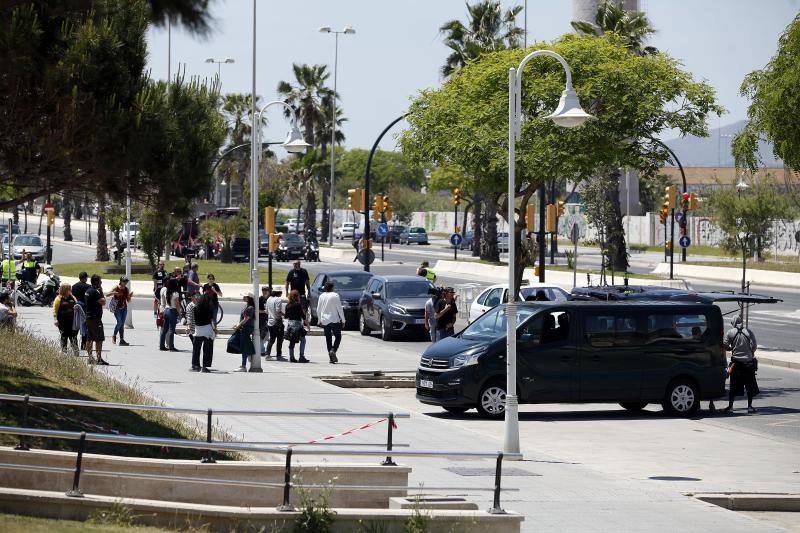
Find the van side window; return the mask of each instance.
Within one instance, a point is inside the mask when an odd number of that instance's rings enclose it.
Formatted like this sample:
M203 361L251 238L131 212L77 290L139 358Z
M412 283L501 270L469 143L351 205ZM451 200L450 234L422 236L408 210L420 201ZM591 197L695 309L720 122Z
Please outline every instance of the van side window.
M544 345L561 341L567 340L569 336L569 330L571 319L569 313L562 311L553 311L538 316L523 327L520 332L522 338L527 345Z
M647 326L647 336L648 342L662 341L667 340L700 340L705 337L708 330L708 320L705 314L682 314L665 313L648 315Z
M590 345L598 347L619 346L632 346L642 344L640 336L637 331L636 320L635 315L621 314L616 314L598 315L590 315L586 316L585 325L585 332Z

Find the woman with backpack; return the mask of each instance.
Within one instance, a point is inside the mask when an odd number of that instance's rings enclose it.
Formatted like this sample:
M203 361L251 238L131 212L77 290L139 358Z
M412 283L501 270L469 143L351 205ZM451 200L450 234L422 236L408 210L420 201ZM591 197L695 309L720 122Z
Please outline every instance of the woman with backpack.
M306 343L306 329L308 325L307 315L301 301L299 292L293 289L289 294L289 300L284 313L287 323L285 337L289 342L289 348L290 362L295 363L295 362L306 363L310 361L304 357ZM299 343L299 360L294 357L294 346Z
M53 303L53 312L56 325L60 332L60 336L62 351L66 352L68 340L74 356L79 356L77 337L78 330L73 329L74 317L75 311L74 311L77 301L72 294L71 287L68 283L62 283L59 289L59 292Z

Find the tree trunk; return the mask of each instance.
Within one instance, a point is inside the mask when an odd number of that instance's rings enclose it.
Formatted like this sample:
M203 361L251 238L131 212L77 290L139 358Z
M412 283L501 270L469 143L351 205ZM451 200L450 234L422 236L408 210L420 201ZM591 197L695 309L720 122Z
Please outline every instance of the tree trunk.
M96 248L96 256L95 261L101 262L105 262L109 261L109 257L107 241L107 236L105 220L106 211L105 202L101 199L98 203L97 233Z
M72 211L73 210L71 198L66 193L63 198L62 206L63 224L63 237L65 241L72 241L73 239L71 231L71 227Z
M482 234L480 258L487 261L499 262L499 255L497 229L497 212L499 193L492 193L486 198L482 230Z
M329 231L332 231L332 228L329 228L329 205L328 205L330 190L330 183L328 179L323 179L322 196L322 215L320 236L320 240L328 240Z
M622 220L621 208L619 200L619 184L620 172L619 168L615 168L610 171L610 177L612 186L608 188L607 199L612 207L614 214L606 229L606 240L609 251L609 257L614 270L620 272L627 272L629 264L624 231Z
M482 225L484 204L482 199L476 198L474 205L474 212L472 229L473 231L473 237L471 255L475 258L480 256L482 237L481 239L482 231Z
M19 223L19 206L15 206L15 207L13 211L13 223L18 225Z
M312 230L316 228L316 196L313 187L309 187L306 192L306 201L304 213L304 231Z

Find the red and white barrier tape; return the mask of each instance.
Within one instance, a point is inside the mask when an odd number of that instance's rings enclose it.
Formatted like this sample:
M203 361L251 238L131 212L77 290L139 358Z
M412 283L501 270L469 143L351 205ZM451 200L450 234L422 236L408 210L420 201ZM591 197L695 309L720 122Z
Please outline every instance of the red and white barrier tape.
M312 440L303 444L315 444L332 440L339 437L348 436L356 432L376 426L388 420L388 418L383 418L374 422L368 423L358 427L350 429L341 433L335 435L331 435ZM398 428L397 424L393 420L392 425L393 430ZM297 445L289 445L285 448L290 448Z

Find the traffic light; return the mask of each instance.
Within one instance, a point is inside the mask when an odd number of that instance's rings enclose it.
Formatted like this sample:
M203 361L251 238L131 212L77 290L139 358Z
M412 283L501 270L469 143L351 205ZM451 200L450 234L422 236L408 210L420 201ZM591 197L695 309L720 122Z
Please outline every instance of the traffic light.
M534 204L530 203L526 206L526 220L527 230L530 232L535 232L535 208Z
M565 215L565 201L561 200L558 200L556 206L557 204L557 215L559 218Z
M54 226L55 218L55 214L54 210L48 210L47 213L47 222L48 226Z
M386 221L391 221L393 214L392 210L392 206L390 202L390 197L387 195L383 195L383 210Z
M681 196L681 208L684 212L685 211L689 210L690 196L691 195L687 192L683 192Z
M547 204L546 209L546 222L545 231L548 233L555 233L557 226L556 219L557 221L557 208L555 204Z
M667 201L665 201L662 205L662 206L659 212L660 220L661 224L666 224L669 213L669 206Z
M384 206L383 205L383 196L380 194L376 194L374 197L374 202L372 207L373 213L373 219L377 221L381 220L381 214L383 211Z
M277 251L279 247L280 235L275 233L269 233L269 240L268 249L269 253L273 253Z
M692 192L689 197L688 208L690 210L695 210L698 208L699 200L698 196L696 192Z
M362 212L365 210L365 196L363 188L357 188L353 189L348 189L348 208L355 211Z
M670 186L665 187L665 200L668 204L668 209L675 209L676 205L677 188L673 185L668 185Z
M275 233L275 208L271 206L264 207L264 229L267 234Z
M452 198L453 202L456 206L460 205L461 201L461 193L460 188L455 188L453 189Z
M370 239L365 239L363 240L362 241L362 249L371 249L373 244L373 241Z

